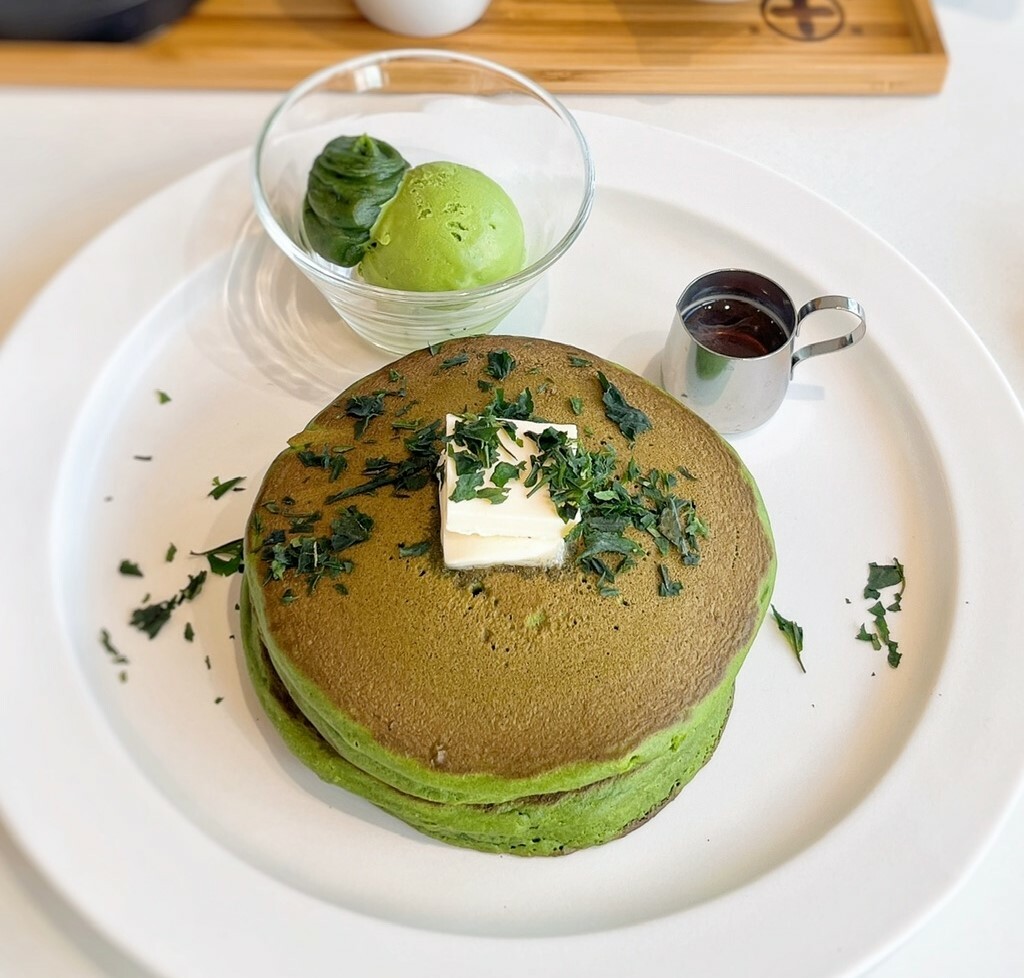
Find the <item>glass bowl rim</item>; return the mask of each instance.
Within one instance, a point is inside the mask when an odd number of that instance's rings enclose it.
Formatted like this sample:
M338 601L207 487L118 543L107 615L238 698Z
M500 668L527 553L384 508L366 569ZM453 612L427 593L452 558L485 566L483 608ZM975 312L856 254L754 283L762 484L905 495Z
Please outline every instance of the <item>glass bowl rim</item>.
M329 280L332 285L355 296L383 298L399 302L414 302L418 305L488 297L528 284L556 262L579 235L592 209L596 185L594 165L588 142L575 118L555 96L520 72L485 58L460 52L427 48L397 48L360 56L326 66L298 83L284 96L263 124L251 156L250 179L256 213L263 227L282 251L302 270L314 279ZM390 289L343 277L311 258L280 225L273 213L260 179L260 165L266 141L273 126L295 103L334 75L395 61L396 60L452 61L487 70L503 77L526 89L555 114L573 133L582 158L584 174L583 198L570 226L560 239L541 257L515 274L489 284L468 289L431 292Z

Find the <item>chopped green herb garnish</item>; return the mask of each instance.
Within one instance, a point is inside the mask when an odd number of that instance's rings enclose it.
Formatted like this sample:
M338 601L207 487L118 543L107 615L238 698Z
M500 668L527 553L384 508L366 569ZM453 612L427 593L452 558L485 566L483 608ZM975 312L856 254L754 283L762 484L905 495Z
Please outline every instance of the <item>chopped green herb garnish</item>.
M315 511L310 513L294 514L288 514L289 526L289 533L294 534L307 534L313 532L315 525L319 522L322 517L321 511Z
M500 453L509 451L502 443L500 436L503 432L508 440L519 445L523 444L511 419L501 412L510 412L517 415L523 411L532 411L532 400L528 390L512 406L505 400L503 391L499 389L490 403L478 414L466 415L455 422L451 435L445 436L448 454L453 460L456 477L449 499L454 502L465 501L477 498L486 499L493 504L501 503L507 498L509 481L518 478L526 464L500 460ZM485 485L486 470L490 470L490 485Z
M352 450L352 446L328 446L318 452L311 450L308 446L295 454L303 466L322 468L328 472L330 482L336 481L339 476L347 467L346 453Z
M898 651L898 642L892 638L886 616L887 612L895 613L901 611L901 603L906 584L904 567L895 557L892 564L880 565L874 562L869 563L868 580L863 593L866 599L876 599L874 604L866 610L873 617L874 631L870 633L862 623L856 638L865 641L870 641L874 649L880 650L883 645L887 648L887 661L892 668L898 668L903 654ZM900 587L890 604L884 606L881 600L881 592L884 588Z
M370 395L361 395L350 397L346 406L346 414L357 419L355 427L355 437L361 438L372 419L384 415L384 392L376 392Z
M409 492L421 489L430 483L436 468L439 452L438 443L443 436L441 420L435 420L407 437L404 442L408 457L401 461L393 461L386 458L375 460L378 464L372 468L364 467L364 475L370 476L368 481L344 489L324 500L327 506L359 494L371 493L380 488L391 486L398 492Z
M179 593L178 604L193 600L200 593L207 578L207 571L202 571L197 575L189 575L189 581Z
M167 549L165 556L165 562L172 562L174 559L177 552L177 548L174 543L170 543Z
M497 380L505 380L516 366L516 361L512 355L506 350L501 350L488 352L487 361L486 373L490 376Z
M490 480L497 488L503 488L507 485L509 481L518 479L521 473L525 468L525 462L521 462L514 464L509 462L501 461L496 464L491 473Z
M207 557L210 569L215 574L221 576L230 576L242 570L243 542L240 538L201 552L190 551L192 556L203 556Z
M465 365L469 360L468 353L462 352L444 360L441 364L441 369L448 370L455 367Z
M484 468L467 453L458 453L456 460L456 469L457 479L449 498L453 502L460 502L475 499L484 484Z
M802 661L803 641L803 628L794 621L789 620L782 616L772 604L771 610L779 629L783 633L793 650L801 670L806 674L806 670Z
M157 389L155 392L159 404L163 405L171 401L171 397L165 392L163 390Z
M905 586L905 578L903 565L895 558L891 565L880 565L874 562L869 563L868 580L864 590L864 597L868 599L879 599L881 589L892 586L900 585L900 596Z
M569 362L571 367L580 368L584 368L594 366L591 360L575 355L569 355Z
M505 501L508 495L509 490L507 486L505 487L489 486L477 489L475 494L475 498L485 499L492 504L499 504Z
M169 620L174 609L186 601L191 601L200 593L208 573L204 570L195 576L190 574L188 583L175 595L167 600L135 609L131 614L130 624L148 635L150 639L154 638Z
M497 388L494 393L494 397L489 407L497 417L512 420L529 420L533 417L534 403L530 388L525 388L516 401L510 402L505 400L503 388Z
M282 580L289 572L306 580L308 593L313 592L323 575L334 578L343 573L350 573L354 566L351 560L339 558L341 552L369 538L374 522L370 516L362 513L354 506L350 506L331 522L331 534L321 536L305 536L289 538L284 530L276 530L268 536L261 550L261 558L268 566L268 580Z
M652 425L648 417L643 411L628 404L621 393L615 385L610 383L604 374L599 371L597 375L603 392L602 401L605 406L605 412L608 419L617 425L624 436L632 443L639 435L651 429Z
M287 588L282 594L280 599L282 604L290 604L298 598L294 593L291 588Z
M133 455L133 460L145 461L147 462L152 460L153 456L151 455Z
M220 498L230 491L242 491L240 484L245 478L245 476L237 476L221 482L220 477L214 477L212 481L212 490L207 494L216 500Z
M679 496L675 490L679 475L652 469L644 474L632 459L622 474L617 471L617 457L613 447L604 443L594 452L549 424L530 436L537 446L528 463L515 463L502 458L501 432L521 445L521 438L511 420L532 420L533 398L527 387L515 402L507 402L503 389L496 389L490 403L478 414L459 419L444 441L455 471L455 484L448 488L452 502L483 498L498 504L506 497L511 479L520 479L529 496L546 487L557 512L566 524L578 520L566 536L566 542L575 546L575 560L586 575L596 576L598 593L609 597L620 594L614 579L630 569L648 552L638 539L649 538L663 559L675 551L684 566L700 562L700 540L710 535L692 500ZM663 564L660 592L667 595L680 594L683 584L672 579L667 563Z
M671 597L678 596L682 590L682 583L671 579L667 566L662 563L658 564L660 577L659 592L659 596L666 597Z
M185 624L184 633L184 639L189 642L193 642L195 634L192 624L189 622Z
M129 663L129 659L122 654L113 644L108 630L104 628L100 630L99 639L101 644L111 657L111 663L121 665Z
M466 416L456 420L451 436L445 436L449 446L448 450L456 459L457 471L463 472L467 460L477 468L488 468L497 461L502 448L499 435L502 431L513 441L518 440L515 427L496 414L493 405L488 405L480 414Z
M494 386L493 382L481 379L477 379L477 386L480 391L484 393L490 393Z
M860 629L856 637L858 640L870 642L875 650L880 650L881 646L881 642L877 634L868 632L864 624L861 624Z
M143 577L143 574L138 564L126 559L120 562L118 570L121 575L128 576Z
M399 556L407 558L422 556L430 551L432 545L430 540L422 541L411 545L399 544Z
M389 381L393 383L398 383L405 379L404 375L395 368L391 368L389 371Z
M697 515L693 501L674 494L676 477L653 469L644 475L632 459L621 476L616 472L617 460L614 450L605 444L596 452L571 442L564 433L548 427L536 437L541 453L535 457L523 484L532 493L546 485L559 516L567 523L579 515L581 520L567 535L567 541L582 543L577 563L604 584L610 584L618 574L631 569L646 550L627 533L641 532L648 535L663 558L675 548L684 565L698 564L700 557L699 538L708 536L708 529Z
M223 701L224 697L222 696L217 696L214 701L214 705L218 705Z
M570 407L574 415L578 416L583 414L584 408L584 403L581 397L571 396L569 399Z
M332 534L330 538L330 547L335 553L369 539L374 523L372 517L362 513L353 505L344 510L331 524Z

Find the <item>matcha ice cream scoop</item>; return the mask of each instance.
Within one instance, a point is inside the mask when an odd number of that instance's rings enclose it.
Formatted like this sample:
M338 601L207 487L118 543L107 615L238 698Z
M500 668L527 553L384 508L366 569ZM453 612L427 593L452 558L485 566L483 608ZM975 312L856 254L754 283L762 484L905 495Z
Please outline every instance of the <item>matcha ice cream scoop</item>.
M501 280L521 270L525 255L523 223L514 203L497 183L474 168L446 162L436 162L414 167L405 174L396 196L384 206L371 232L371 244L364 255L360 268L363 278L373 285L416 291L440 291L470 289Z
M410 169L396 149L366 135L333 139L315 161L309 177L303 220L306 237L314 251L333 263L349 267L357 265L364 280L372 285L401 290L429 292L469 289L497 282L521 270L525 261L525 238L522 220L514 202L494 180L474 168L450 162L431 162Z

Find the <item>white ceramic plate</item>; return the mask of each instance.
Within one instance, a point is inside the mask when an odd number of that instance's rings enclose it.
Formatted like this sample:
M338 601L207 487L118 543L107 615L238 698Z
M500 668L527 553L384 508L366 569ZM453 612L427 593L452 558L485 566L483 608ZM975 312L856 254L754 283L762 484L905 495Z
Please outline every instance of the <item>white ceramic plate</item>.
M0 355L0 498L6 529L0 584L5 644L0 777L4 813L25 848L81 912L130 952L167 976L398 973L596 975L644 973L845 975L866 967L907 934L968 873L1014 798L1024 762L1023 664L1016 629L1023 465L1021 411L984 349L937 291L887 246L823 201L749 162L677 135L603 117L582 115L599 171L595 213L576 246L505 327L572 342L656 377L674 302L686 281L715 266L748 266L775 276L800 303L816 293L849 292L868 308L869 337L850 351L803 364L783 408L766 427L734 441L761 485L776 531L781 567L774 603L806 628L805 676L773 624L764 627L741 674L733 713L717 755L678 799L642 829L617 842L563 859L531 861L452 849L422 837L358 799L321 784L284 751L247 687L237 637L237 579L215 578L152 642L126 624L144 594L168 598L205 564L187 554L239 536L252 491L207 498L212 478L244 475L251 491L284 441L338 391L384 359L336 323L322 300L267 243L251 218L243 156L215 163L146 202L85 249L39 297ZM861 597L869 562L896 557L908 568L904 611L889 617L905 657L896 671L855 635L869 603ZM98 639L103 627L130 664L115 664ZM117 574L122 558L139 562L144 579Z

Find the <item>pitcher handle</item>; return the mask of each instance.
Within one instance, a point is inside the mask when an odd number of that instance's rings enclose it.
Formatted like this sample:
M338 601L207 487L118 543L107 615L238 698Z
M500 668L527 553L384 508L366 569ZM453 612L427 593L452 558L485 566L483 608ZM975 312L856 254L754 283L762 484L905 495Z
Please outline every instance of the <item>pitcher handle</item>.
M833 338L811 343L795 351L791 361L791 373L797 364L811 357L841 350L858 342L866 334L866 317L864 309L858 301L848 296L830 295L810 299L799 311L796 318L797 333L803 320L812 313L827 309L835 309L851 313L859 321L850 332Z

